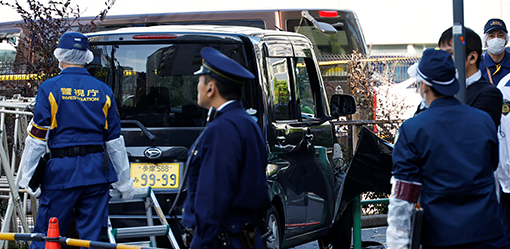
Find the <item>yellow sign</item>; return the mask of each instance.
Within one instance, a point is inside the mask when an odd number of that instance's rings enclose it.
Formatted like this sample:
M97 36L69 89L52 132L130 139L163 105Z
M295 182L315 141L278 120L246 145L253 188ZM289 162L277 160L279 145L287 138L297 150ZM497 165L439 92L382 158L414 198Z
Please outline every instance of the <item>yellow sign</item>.
M178 188L180 181L179 177L180 167L180 163L160 163L156 164L152 163L131 163L131 176L133 179L133 187L136 188L144 187L159 188Z

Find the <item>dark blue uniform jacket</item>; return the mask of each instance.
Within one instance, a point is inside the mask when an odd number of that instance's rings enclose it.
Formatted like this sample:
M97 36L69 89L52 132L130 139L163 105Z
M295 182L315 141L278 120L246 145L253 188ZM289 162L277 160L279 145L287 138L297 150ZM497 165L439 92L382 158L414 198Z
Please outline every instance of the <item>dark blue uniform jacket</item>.
M258 126L247 113L239 101L234 101L219 111L216 118L209 124L196 145L196 152L191 157L188 180L188 192L184 207L183 223L186 227L195 229L191 248L218 248L216 237L220 231L228 231L235 234L239 232L248 221L256 225L270 204L265 169L267 165L267 158L266 145Z
M483 78L490 82L487 72L487 68L489 69L493 81L492 83L497 86L501 79L507 75L510 71L510 54L506 50L502 61L500 62L501 68L496 72L497 68L494 62L490 56L486 53L483 55L480 63L479 67L482 73Z
M477 81L467 87L466 92L466 104L480 110L487 112L491 117L495 123L496 127L500 125L501 113L502 112L503 98L501 91L497 87L486 80L486 79L482 77Z
M120 119L116 109L116 103L111 88L104 83L91 76L85 68L71 67L62 71L60 75L44 81L40 86L36 99L33 122L40 129L46 129L49 133L47 141L49 149L86 145L99 145L103 146L105 142L120 137ZM57 158L50 159L46 166L44 177L43 189L65 189L75 187L109 183L117 181L116 172L111 164L109 170L103 169L104 157L104 153L93 153L82 156Z
M445 246L469 243L493 239L503 236L495 190L495 182L493 172L498 166L498 140L493 120L487 113L462 104L456 99L452 97L435 99L428 110L404 122L400 128L400 134L393 151L393 173L396 179L423 183L419 202L424 210L424 222L422 240L422 245L433 246Z

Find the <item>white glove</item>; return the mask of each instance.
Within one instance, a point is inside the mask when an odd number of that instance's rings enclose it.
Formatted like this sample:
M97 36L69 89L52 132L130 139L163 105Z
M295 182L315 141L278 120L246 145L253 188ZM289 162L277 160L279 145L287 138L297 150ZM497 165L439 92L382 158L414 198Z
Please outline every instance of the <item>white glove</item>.
M133 180L130 176L130 166L123 136L122 135L118 138L106 142L106 149L109 156L111 160L117 175L118 181L112 184L113 187L119 191L122 195L122 199L126 199L130 196L132 196L128 199L131 199L133 195L132 191L133 187Z
M129 200L133 199L134 193L133 188L130 189L126 191L122 192L121 193L121 199L124 200Z
M389 209L387 218L388 224L386 235L386 241L389 248L394 249L406 249L410 246L411 228L411 221L412 211L414 208L415 204L409 202L404 200L398 199L391 195L389 199L390 200Z
M20 163L21 171L21 180L19 180L19 186L22 188L27 188L31 178L33 175L36 169L40 159L46 152L46 142L32 137L29 135L25 140L25 145Z
M27 193L36 198L39 198L41 194L41 189L39 186L35 192L29 187L27 188L26 189Z

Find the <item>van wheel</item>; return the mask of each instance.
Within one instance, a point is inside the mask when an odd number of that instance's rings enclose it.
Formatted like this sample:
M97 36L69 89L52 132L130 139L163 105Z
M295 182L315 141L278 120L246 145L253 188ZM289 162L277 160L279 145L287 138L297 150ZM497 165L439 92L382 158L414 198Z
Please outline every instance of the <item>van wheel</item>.
M266 219L267 223L267 227L268 231L271 231L272 233L266 240L266 248L271 249L280 249L281 247L282 237L281 230L281 226L277 209L273 206L270 206L272 207L268 210Z
M353 223L352 206L352 202L347 205L345 210L339 220L334 224L330 233L326 236L318 240L319 248L326 249L332 248L335 249L351 249L352 227Z

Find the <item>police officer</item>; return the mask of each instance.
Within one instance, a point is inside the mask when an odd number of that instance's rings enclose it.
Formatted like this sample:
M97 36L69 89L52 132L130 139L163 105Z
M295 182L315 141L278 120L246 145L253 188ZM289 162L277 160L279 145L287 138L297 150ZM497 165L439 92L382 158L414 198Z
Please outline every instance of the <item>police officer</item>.
M198 105L207 109L217 108L216 118L211 121L190 150L189 159L188 193L184 205L183 224L193 232L190 248L240 248L263 248L260 229L260 222L270 205L265 168L267 164L267 155L265 141L258 126L246 112L240 100L244 82L249 79L253 79L254 75L239 64L218 51L210 47L206 47L201 50L203 63L199 71L194 73L199 76L199 82L197 86L198 96Z
M460 103L453 95L459 91L459 84L455 76L455 66L450 54L442 50L429 49L425 50L418 66L418 73L420 85L420 93L430 105L428 110L406 121L401 125L398 138L393 151L393 190L391 195L388 216L387 243L391 249L405 248L409 247L410 218L414 203L419 202L424 211L423 231L421 241L423 248L506 248L508 241L503 233L496 196L493 171L498 167L498 140L494 123L490 116L485 112Z
M77 229L81 239L100 241L101 227L107 227L109 192L110 184L120 191L124 199L132 198L132 180L129 173L129 164L123 138L120 134L120 120L112 90L105 84L90 75L83 66L93 60L93 54L89 49L87 37L74 31L63 34L54 53L62 70L61 74L45 81L40 85L34 109L34 116L28 128L29 135L26 139L24 152L20 164L22 171L22 178L19 183L20 187L25 188L32 194L39 197L39 210L34 229L35 233L46 233L49 219L56 216L59 220L59 229L61 234L65 234L74 208ZM50 158L45 166L42 187L35 189L27 187L40 159L46 151L48 145ZM33 242L30 248L44 248L44 242Z
M508 32L505 23L500 19L491 19L484 25L484 35L482 43L487 49L487 53L483 55L480 64L480 69L484 78L495 85L499 87L500 80L510 72L510 55L505 51L505 47L508 43L509 39Z

